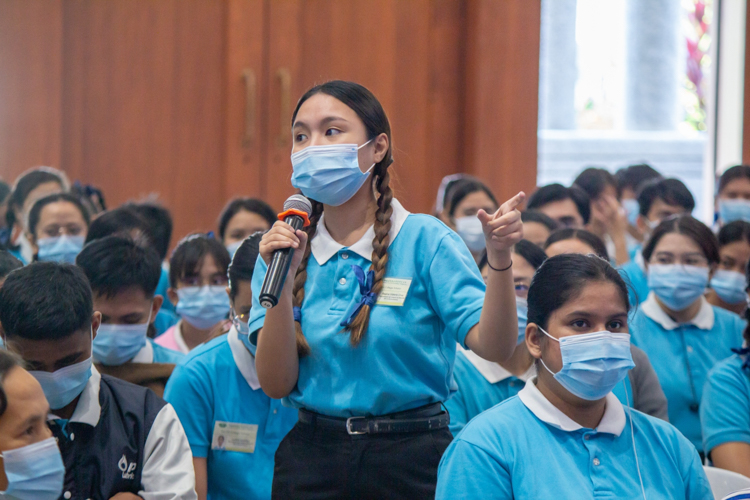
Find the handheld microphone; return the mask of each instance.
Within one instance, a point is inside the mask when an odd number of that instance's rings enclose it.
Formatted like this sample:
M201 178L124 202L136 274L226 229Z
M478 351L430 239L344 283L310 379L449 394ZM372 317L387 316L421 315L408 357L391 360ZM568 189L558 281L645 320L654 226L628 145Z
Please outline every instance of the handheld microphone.
M262 307L269 309L277 305L294 253L294 249L290 247L274 251L271 261L266 273L259 297L259 301ZM284 204L284 212L279 214L278 218L291 226L296 231L310 224L309 217L312 211L311 202L303 195L297 194L288 198Z

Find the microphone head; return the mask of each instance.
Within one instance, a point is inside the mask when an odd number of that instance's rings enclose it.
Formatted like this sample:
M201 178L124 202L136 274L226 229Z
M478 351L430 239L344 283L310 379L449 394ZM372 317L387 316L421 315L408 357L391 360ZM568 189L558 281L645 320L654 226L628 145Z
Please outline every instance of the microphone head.
M295 194L288 198L285 202L283 207L285 212L292 209L301 211L305 213L310 216L312 212L312 207L311 203L308 198L300 194Z

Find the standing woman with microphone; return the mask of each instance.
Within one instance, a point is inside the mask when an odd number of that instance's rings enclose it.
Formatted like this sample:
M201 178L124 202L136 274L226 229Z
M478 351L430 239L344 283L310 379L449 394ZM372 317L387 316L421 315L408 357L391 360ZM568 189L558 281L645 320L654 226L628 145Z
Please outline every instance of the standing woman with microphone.
M439 460L452 439L442 404L457 389L451 378L457 342L486 359L502 362L512 354L518 334L510 247L523 237L518 205L525 197L521 192L491 214L479 210L492 271L485 286L468 248L456 234L432 216L408 213L392 195L389 168L393 162L390 125L381 105L371 92L354 82L334 81L314 87L302 96L293 115L292 184L314 201L309 227L296 231L280 221L263 237L252 286L254 303L249 322L249 344L255 347L257 376L265 393L299 409L299 421L282 442L275 456L273 498L434 498ZM295 252L277 305L266 311L257 301L269 261L276 250L292 248Z

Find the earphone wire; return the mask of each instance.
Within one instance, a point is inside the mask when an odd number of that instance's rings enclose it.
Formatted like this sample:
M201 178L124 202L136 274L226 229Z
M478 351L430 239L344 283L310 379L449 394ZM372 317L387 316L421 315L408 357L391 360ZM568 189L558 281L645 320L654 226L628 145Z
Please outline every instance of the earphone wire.
M641 487L644 500L647 500L645 492L645 489L640 469L637 453L634 433L634 429L632 415L632 410L630 406L629 398L627 388L627 386L624 379L622 382L625 390L625 395L628 412L629 421L630 421L632 444L633 442L633 449L635 460L637 470Z

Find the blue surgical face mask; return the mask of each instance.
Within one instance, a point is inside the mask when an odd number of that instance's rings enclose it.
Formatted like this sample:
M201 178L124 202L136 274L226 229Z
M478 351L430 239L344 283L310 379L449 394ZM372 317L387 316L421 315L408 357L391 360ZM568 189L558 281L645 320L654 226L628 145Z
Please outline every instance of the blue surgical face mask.
M205 286L201 287L186 287L177 290L179 300L175 309L176 313L183 319L196 328L202 330L207 330L226 318L230 310L230 303L224 286Z
M468 216L464 217L455 218L456 231L457 233L465 243L470 250L475 253L482 251L486 248L485 236L483 230L481 221L475 216Z
M69 404L82 393L91 376L92 370L92 358L90 357L83 361L60 369L54 372L34 371L30 372L40 384L51 409L56 410L63 408Z
M226 248L232 259L233 259L236 252L239 248L243 242L245 240L240 240L225 246L227 247Z
M722 270L717 270L711 279L710 286L722 300L730 304L738 304L747 300L747 295L745 290L747 285L745 275L736 271Z
M626 213L628 222L631 226L636 226L637 219L639 215L640 209L639 202L635 199L623 199L622 202L622 206Z
M703 295L708 284L709 268L676 264L649 264L648 269L648 286L666 307L674 311L681 311L687 308Z
M542 364L566 390L582 399L593 401L601 399L611 392L617 384L623 380L634 366L630 349L630 334L605 331L567 336L557 340L539 326L542 332L553 340L559 342L563 366L559 373L553 373L540 358Z
M101 324L93 343L93 356L95 361L110 366L119 366L133 359L146 344L148 328L150 323L151 313L146 323L129 325L111 324Z
M55 439L52 437L36 443L12 450L7 450L1 454L8 485L5 491L0 491L0 496L4 494L10 498L21 500L55 500L62 495L65 475L65 470L60 451Z
M719 217L724 224L739 220L750 222L750 201L743 199L719 199Z
M56 237L42 238L37 241L38 250L37 257L38 261L49 261L53 262L74 264L77 256L81 251L83 247L85 239L83 236L74 236L62 235Z
M517 345L519 345L525 341L525 330L527 325L527 321L528 308L527 299L519 297L516 297L516 304L518 323L518 334Z
M304 195L326 205L335 206L341 205L350 199L362 186L369 176L374 164L365 172L360 171L358 156L358 150L367 145L370 141L359 147L355 144L345 144L310 146L290 156L293 168L292 185L301 190Z

